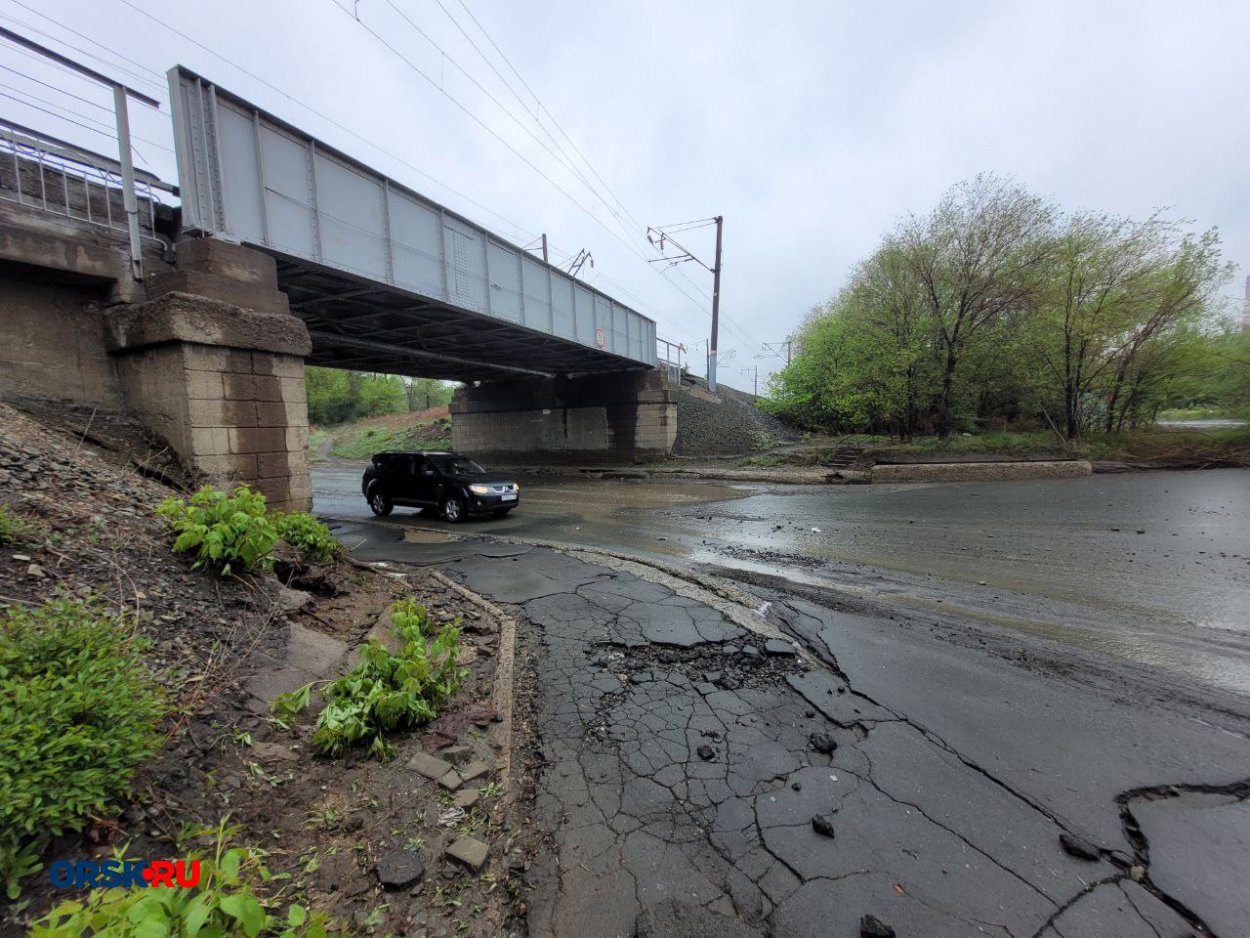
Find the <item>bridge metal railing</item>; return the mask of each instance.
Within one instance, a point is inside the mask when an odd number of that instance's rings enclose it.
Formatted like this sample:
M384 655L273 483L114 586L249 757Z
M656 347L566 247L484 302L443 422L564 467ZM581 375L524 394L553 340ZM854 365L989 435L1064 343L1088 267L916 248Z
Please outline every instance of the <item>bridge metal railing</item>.
M128 234L130 221L125 204L123 168L117 161L0 117L0 199L45 212ZM164 242L156 233L158 208L177 192L175 188L148 174L136 170L134 182L139 241L161 246Z
M670 387L679 387L683 368L681 358L685 350L684 344L657 337L657 366L662 370L665 380Z

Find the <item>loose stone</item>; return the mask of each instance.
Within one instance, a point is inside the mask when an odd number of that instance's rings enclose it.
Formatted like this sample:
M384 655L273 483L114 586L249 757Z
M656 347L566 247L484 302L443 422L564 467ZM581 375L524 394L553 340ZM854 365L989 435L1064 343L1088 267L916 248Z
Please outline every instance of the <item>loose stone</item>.
M830 819L821 815L812 816L811 823L812 827L815 832L826 837L831 838L835 837L833 825Z
M387 889L403 889L417 882L425 875L425 865L417 853L406 850L401 850L390 854L379 861L375 869L380 884Z
M837 741L828 733L819 732L810 734L809 739L809 744L814 751L823 754L831 754L837 747Z

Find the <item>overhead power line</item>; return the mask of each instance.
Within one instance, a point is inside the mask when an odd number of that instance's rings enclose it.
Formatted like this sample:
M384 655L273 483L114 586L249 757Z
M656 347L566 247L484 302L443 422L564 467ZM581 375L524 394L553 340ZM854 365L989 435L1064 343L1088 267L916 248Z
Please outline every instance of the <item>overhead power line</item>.
M533 237L523 226L470 197L421 169L402 157L372 141L326 114L195 39L129 0L116 0L135 12L187 41L263 85L290 102L302 108L356 140L402 165L468 203L505 223L515 231L522 233L521 241Z

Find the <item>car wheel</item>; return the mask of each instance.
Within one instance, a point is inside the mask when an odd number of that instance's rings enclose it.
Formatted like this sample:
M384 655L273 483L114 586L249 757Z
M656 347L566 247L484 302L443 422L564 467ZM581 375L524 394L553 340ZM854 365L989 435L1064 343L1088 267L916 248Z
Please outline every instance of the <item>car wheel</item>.
M497 510L493 513L495 518L502 518L507 516L512 509L510 508L506 508Z
M374 515L380 517L384 517L390 514L393 508L393 504L389 496L379 489L375 489L370 495L368 500L369 506Z
M445 498L442 504L442 515L445 520L450 523L458 523L463 521L467 514L465 503L459 496L451 495Z

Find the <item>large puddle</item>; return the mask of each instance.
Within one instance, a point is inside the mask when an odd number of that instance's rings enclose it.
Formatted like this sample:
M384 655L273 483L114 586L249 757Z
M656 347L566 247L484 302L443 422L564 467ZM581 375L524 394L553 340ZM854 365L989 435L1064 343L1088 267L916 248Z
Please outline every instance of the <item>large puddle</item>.
M764 486L728 483L611 480L550 476L522 477L522 506L506 519L472 522L456 529L456 535L480 533L563 542L633 554L745 569L891 599L914 608L937 608L1082 648L1106 652L1250 694L1250 471L1219 471L1095 476L1081 479L854 487ZM369 518L359 487L359 467L323 463L313 470L317 511L342 518ZM415 539L447 537L445 524L398 510L393 517Z

